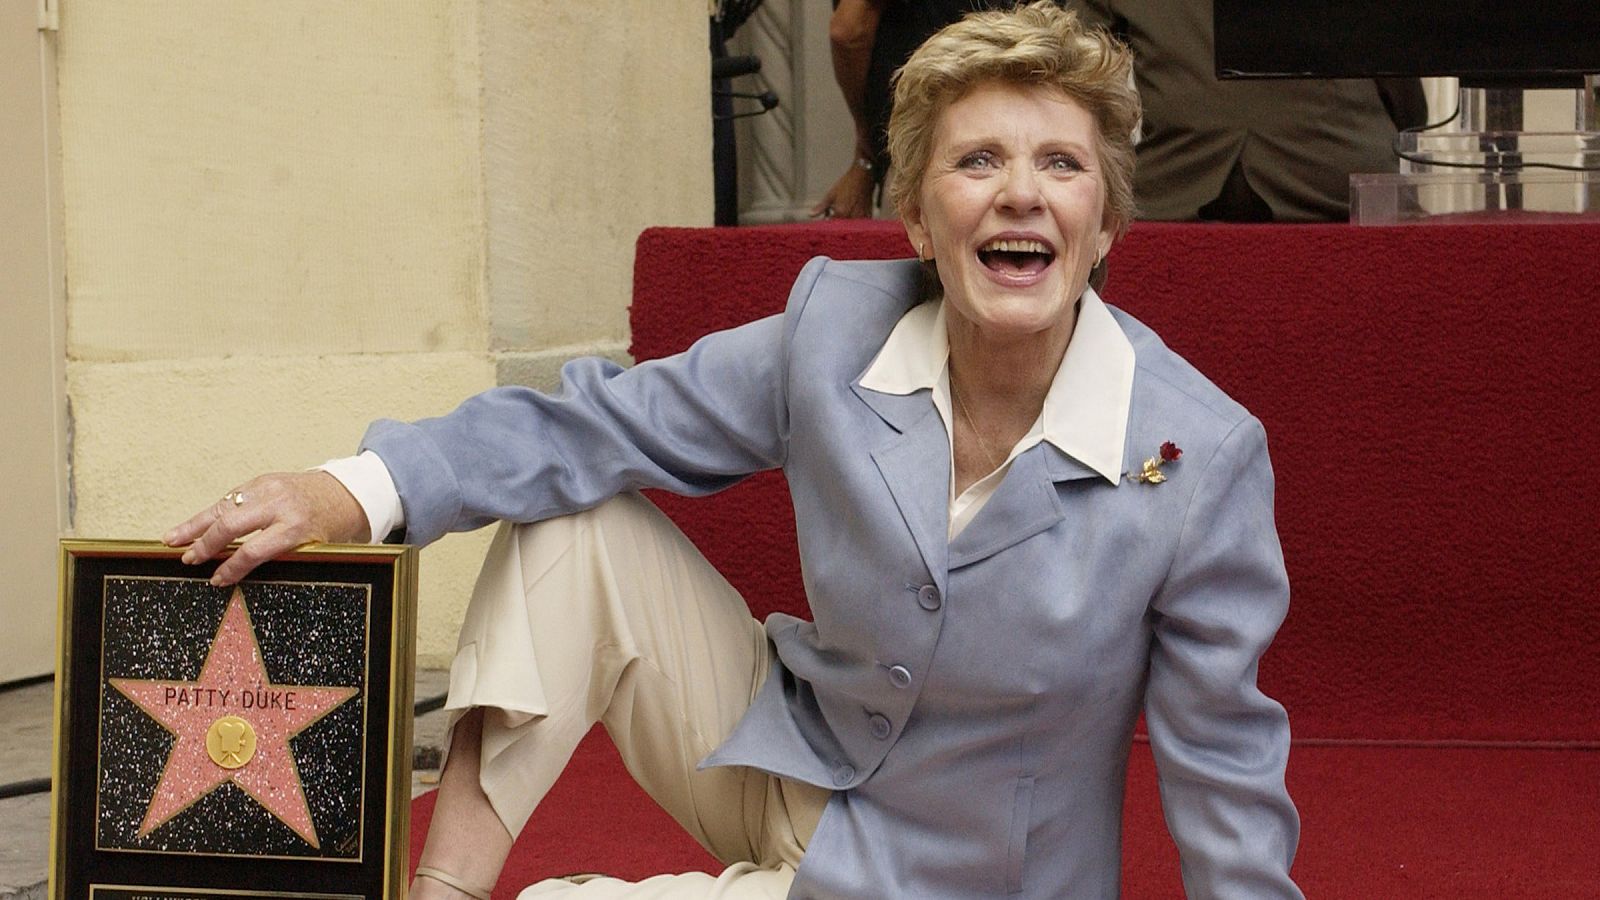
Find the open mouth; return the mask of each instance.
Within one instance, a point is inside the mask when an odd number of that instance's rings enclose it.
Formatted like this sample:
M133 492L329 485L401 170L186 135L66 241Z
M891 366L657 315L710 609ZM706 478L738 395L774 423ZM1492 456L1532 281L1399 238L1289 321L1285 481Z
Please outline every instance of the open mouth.
M993 271L1010 276L1027 276L1036 274L1048 267L1055 257L1054 251L1041 241L1026 239L998 239L989 241L979 248L977 256L983 265Z

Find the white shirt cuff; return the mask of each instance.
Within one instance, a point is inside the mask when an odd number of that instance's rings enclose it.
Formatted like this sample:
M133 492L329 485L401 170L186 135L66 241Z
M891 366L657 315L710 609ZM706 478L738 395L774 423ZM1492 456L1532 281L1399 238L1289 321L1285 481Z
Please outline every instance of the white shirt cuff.
M398 492L387 467L375 452L368 450L357 456L331 460L316 468L332 475L352 494L364 511L371 530L370 543L381 543L390 533L404 524L404 513Z

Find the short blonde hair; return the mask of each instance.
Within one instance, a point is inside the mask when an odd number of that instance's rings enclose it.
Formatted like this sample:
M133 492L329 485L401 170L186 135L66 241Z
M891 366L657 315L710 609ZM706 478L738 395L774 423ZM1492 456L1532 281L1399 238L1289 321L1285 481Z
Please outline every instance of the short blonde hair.
M981 83L994 81L1056 88L1083 106L1097 124L1096 150L1104 178L1107 214L1120 234L1134 218L1133 186L1134 146L1141 113L1140 101L1132 80L1132 55L1125 46L1102 30L1087 28L1075 14L1048 0L1042 0L1011 10L974 13L936 33L921 46L895 75L893 108L888 128L888 146L892 167L888 197L902 216L914 207L931 151L935 126L942 111Z

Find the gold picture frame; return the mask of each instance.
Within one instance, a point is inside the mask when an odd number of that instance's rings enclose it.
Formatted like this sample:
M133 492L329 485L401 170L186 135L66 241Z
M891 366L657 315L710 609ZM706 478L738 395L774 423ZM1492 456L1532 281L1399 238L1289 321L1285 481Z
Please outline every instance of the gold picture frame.
M219 588L208 583L218 561L192 567L181 562L181 550L150 541L62 540L50 897L163 900L294 896L318 900L397 897L403 893L408 853L417 551L396 545L315 545L263 564L238 586Z

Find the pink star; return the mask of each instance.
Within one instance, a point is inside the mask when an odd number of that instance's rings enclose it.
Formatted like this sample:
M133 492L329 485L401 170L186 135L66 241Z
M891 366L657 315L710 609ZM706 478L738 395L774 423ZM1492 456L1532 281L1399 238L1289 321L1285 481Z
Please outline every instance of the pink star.
M110 678L111 685L177 737L138 834L144 837L223 783L232 781L315 848L320 846L288 740L358 693L357 688L274 684L269 681L241 590L234 589L198 681L188 682ZM231 715L245 720L255 733L255 754L237 768L227 768L214 761L207 747L207 733L218 719Z

